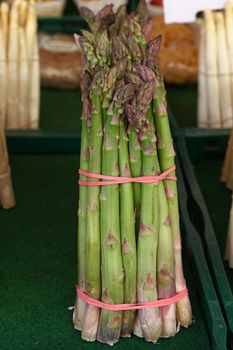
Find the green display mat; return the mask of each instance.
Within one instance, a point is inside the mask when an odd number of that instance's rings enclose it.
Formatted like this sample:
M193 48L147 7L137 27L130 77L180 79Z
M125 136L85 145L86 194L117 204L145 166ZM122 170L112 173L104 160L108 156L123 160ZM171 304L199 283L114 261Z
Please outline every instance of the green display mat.
M70 90L62 90L51 88L43 88L41 91L40 123L41 129L46 130L55 130L59 129L66 130L81 130L81 123L80 118L82 110L81 95L80 89Z
M173 115L177 121L180 127L197 127L197 84L186 84L184 85L166 85L167 91L167 96L169 105L173 113Z
M231 191L226 188L224 184L220 180L220 176L224 158L222 155L216 155L211 157L210 155L208 159L204 159L194 164L194 168L195 174L197 179L209 212L215 231L217 240L219 245L222 257L224 255L225 245L226 241L228 226L229 216L231 204ZM224 263L225 268L228 279L230 284L233 292L233 270L228 268L227 263Z
M73 305L75 296L76 268L77 186L76 186L78 159L75 155L14 155L10 158L17 203L17 208L8 211L0 210L1 231L0 229L1 253L0 275L1 279L0 304L1 335L0 340L0 349L7 350L31 350L38 349L42 350L75 349L109 349L109 347L98 343L85 343L80 338L80 333L74 330L72 323L72 312L67 309ZM199 287L196 283L196 278L191 271L187 257L184 251L184 263L186 279L189 290L195 321L189 329L182 329L173 339L160 339L157 346L135 337L128 339L122 339L113 349L150 349L157 348L162 349L203 350L210 349L210 341L207 329L203 310L200 303Z

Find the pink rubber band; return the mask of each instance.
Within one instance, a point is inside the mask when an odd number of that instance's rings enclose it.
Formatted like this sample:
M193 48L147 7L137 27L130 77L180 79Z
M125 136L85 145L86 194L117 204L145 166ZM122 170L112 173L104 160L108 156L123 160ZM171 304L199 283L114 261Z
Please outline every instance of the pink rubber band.
M130 177L120 177L110 176L92 173L79 169L79 174L85 176L89 178L92 178L106 180L108 181L84 181L80 180L79 179L78 184L82 186L99 186L116 184L131 183L153 183L158 182L164 180L171 180L175 181L177 180L176 176L167 176L176 169L175 165L170 168L164 172L159 175L155 176Z
M99 301L90 297L85 293L78 287L77 288L77 294L81 299L87 303L95 306L100 308L112 311L118 311L129 310L142 309L160 307L167 306L173 304L177 302L188 295L188 291L187 288L176 294L172 297L164 299L153 301L140 303L130 304L110 304Z

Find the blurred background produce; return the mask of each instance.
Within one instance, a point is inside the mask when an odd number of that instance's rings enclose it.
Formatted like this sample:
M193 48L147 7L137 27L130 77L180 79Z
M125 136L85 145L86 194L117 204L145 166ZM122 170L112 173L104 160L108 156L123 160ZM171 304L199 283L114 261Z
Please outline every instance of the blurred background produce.
M15 0L10 6L7 2L2 2L0 9L1 13L0 30L2 39L0 43L2 53L0 89L5 91L5 112L3 118L3 122L6 127L14 129L21 128L38 128L39 122L40 88L40 77L37 34L37 20L34 0L26 1Z
M162 40L160 56L160 64L162 73L163 73L165 82L170 83L181 84L193 82L197 81L198 50L196 44L195 37L196 39L195 27L187 24L165 24L164 21L163 16L154 16L152 19L152 26L150 35L150 39L152 39L159 35L162 35Z
M228 0L224 11L214 11L208 10L204 11L204 15L203 19L199 19L199 64L198 87L198 126L206 128L230 128L233 124L233 83L232 79L233 65L233 10L232 1Z

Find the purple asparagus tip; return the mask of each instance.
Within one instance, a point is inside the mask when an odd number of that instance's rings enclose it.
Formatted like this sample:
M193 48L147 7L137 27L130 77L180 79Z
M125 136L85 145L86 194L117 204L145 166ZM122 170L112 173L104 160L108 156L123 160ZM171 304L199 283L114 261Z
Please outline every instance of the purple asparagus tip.
M125 113L127 117L129 122L135 129L145 132L149 127L149 123L144 114L138 110L138 109L131 105L132 104L127 103L126 105L125 103Z
M79 35L75 33L74 36L75 41L78 47L82 47L82 44L83 38Z
M152 80L154 81L155 80L155 76L154 72L150 68L145 65L140 64L136 64L138 65L135 65L135 67L137 71L137 72L141 78L144 82L152 81Z
M104 18L108 17L113 11L113 4L108 4L110 5L106 5L97 13L96 18L95 16L97 22L101 22Z

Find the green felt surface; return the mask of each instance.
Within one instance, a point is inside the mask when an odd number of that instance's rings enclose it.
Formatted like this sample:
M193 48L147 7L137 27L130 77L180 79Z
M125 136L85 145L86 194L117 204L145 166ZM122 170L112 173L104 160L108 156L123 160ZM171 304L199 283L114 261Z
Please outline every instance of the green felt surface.
M229 217L231 202L231 191L227 189L223 183L219 180L223 163L223 156L218 156L216 155L203 160L194 165L194 170L208 209L216 234L217 239L220 249L222 257L224 254L225 246L227 234ZM224 263L229 282L233 291L233 271L228 268L226 263Z
M74 287L76 282L76 220L77 204L76 169L78 165L78 157L71 155L36 155L19 156L11 156L11 164L17 202L17 208L7 211L0 210L0 221L1 225L0 236L0 251L1 255L0 274L1 283L0 296L0 349L7 350L31 350L38 349L42 350L109 349L109 347L98 343L90 344L81 341L79 332L74 331L71 320L71 312L66 308L73 305L75 293ZM187 258L184 254L185 274L190 294L193 311L196 321L189 329L182 329L175 338L159 340L159 345L155 346L135 337L131 339L122 339L113 349L151 349L155 347L159 349L205 350L211 348L198 292L199 288L195 285L196 279L190 269Z
M80 117L82 109L81 96L79 89L73 90L61 90L50 88L43 88L41 92L41 98L40 121L40 128L49 130L58 129L76 130L81 128L81 124Z
M178 123L182 127L193 127L197 125L196 119L197 111L197 84L189 84L191 85L185 84L187 85L170 85L166 86L167 90L167 94L169 105L172 111L174 116Z

